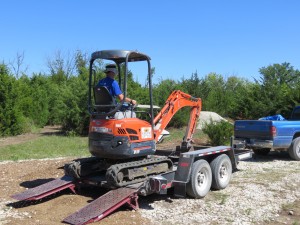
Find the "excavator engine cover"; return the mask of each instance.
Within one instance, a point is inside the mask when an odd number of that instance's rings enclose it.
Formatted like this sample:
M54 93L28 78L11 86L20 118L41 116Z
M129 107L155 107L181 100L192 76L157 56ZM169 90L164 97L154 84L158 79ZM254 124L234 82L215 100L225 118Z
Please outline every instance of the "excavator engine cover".
M115 119L95 119L91 120L90 124L89 141L89 150L92 155L100 158L113 159L123 159L139 157L143 156L152 155L155 153L155 142L151 126L148 122L141 120L137 118L125 118L121 120Z

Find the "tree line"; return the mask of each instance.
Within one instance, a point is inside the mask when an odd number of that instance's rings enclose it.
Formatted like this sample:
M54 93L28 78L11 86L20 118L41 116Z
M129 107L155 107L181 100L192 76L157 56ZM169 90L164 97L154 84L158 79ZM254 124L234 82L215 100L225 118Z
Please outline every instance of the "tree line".
M20 73L19 65L13 69L8 63L0 63L0 136L16 135L28 132L37 127L42 127L46 125L61 125L67 133L84 135L88 133L89 115L87 109L89 65L89 56L79 51L66 60L61 54L57 54L53 59L48 60L49 73L34 73L29 76L24 72ZM153 85L153 99L155 105L163 106L167 97L174 90L181 90L194 96L202 98L203 110L216 112L224 117L234 119L255 119L269 115L280 114L288 118L293 107L300 103L300 71L285 61L281 64L275 64L260 68L260 78L252 81L236 76L225 77L220 74L212 73L200 77L197 72L191 74L189 78L183 78L179 80L167 79L161 79L158 83ZM133 79L133 75L130 71L128 79L128 93L140 104L149 104L148 87L142 85ZM180 127L185 125L189 114L187 108L178 112L169 126ZM97 76L104 76L104 67L103 62L99 61L96 70Z

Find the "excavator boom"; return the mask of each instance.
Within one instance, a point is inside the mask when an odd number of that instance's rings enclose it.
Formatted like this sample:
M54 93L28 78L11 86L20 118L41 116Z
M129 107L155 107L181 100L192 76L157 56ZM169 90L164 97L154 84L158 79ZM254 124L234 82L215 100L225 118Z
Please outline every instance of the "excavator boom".
M191 140L196 127L196 123L201 111L202 103L201 98L196 98L179 90L174 90L171 94L166 101L164 106L154 119L154 126L155 139L157 143L159 137L177 111L184 107L188 106L191 107L189 123L188 123L184 139L183 140L182 145L188 145Z

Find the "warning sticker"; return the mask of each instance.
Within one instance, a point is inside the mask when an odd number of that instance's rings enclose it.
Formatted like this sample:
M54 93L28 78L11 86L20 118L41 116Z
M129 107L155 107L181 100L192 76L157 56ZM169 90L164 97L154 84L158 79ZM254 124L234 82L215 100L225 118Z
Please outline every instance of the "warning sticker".
M152 138L152 128L150 127L142 127L141 130L141 138L144 139Z

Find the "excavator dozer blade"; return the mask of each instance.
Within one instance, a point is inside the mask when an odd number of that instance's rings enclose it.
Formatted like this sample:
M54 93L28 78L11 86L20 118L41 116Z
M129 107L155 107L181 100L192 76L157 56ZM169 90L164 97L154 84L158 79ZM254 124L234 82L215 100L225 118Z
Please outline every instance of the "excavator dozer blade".
M75 193L74 187L75 188L74 180L73 178L68 176L65 176L51 181L39 186L32 188L29 189L21 193L10 196L13 198L20 201L27 200L38 200L58 192L63 190L69 188Z
M71 215L64 219L63 222L74 225L86 224L98 221L102 219L126 203L131 207L136 210L139 206L137 201L138 197L137 193L139 189L131 188L120 188L118 189L112 190L103 195L92 202L83 208Z

